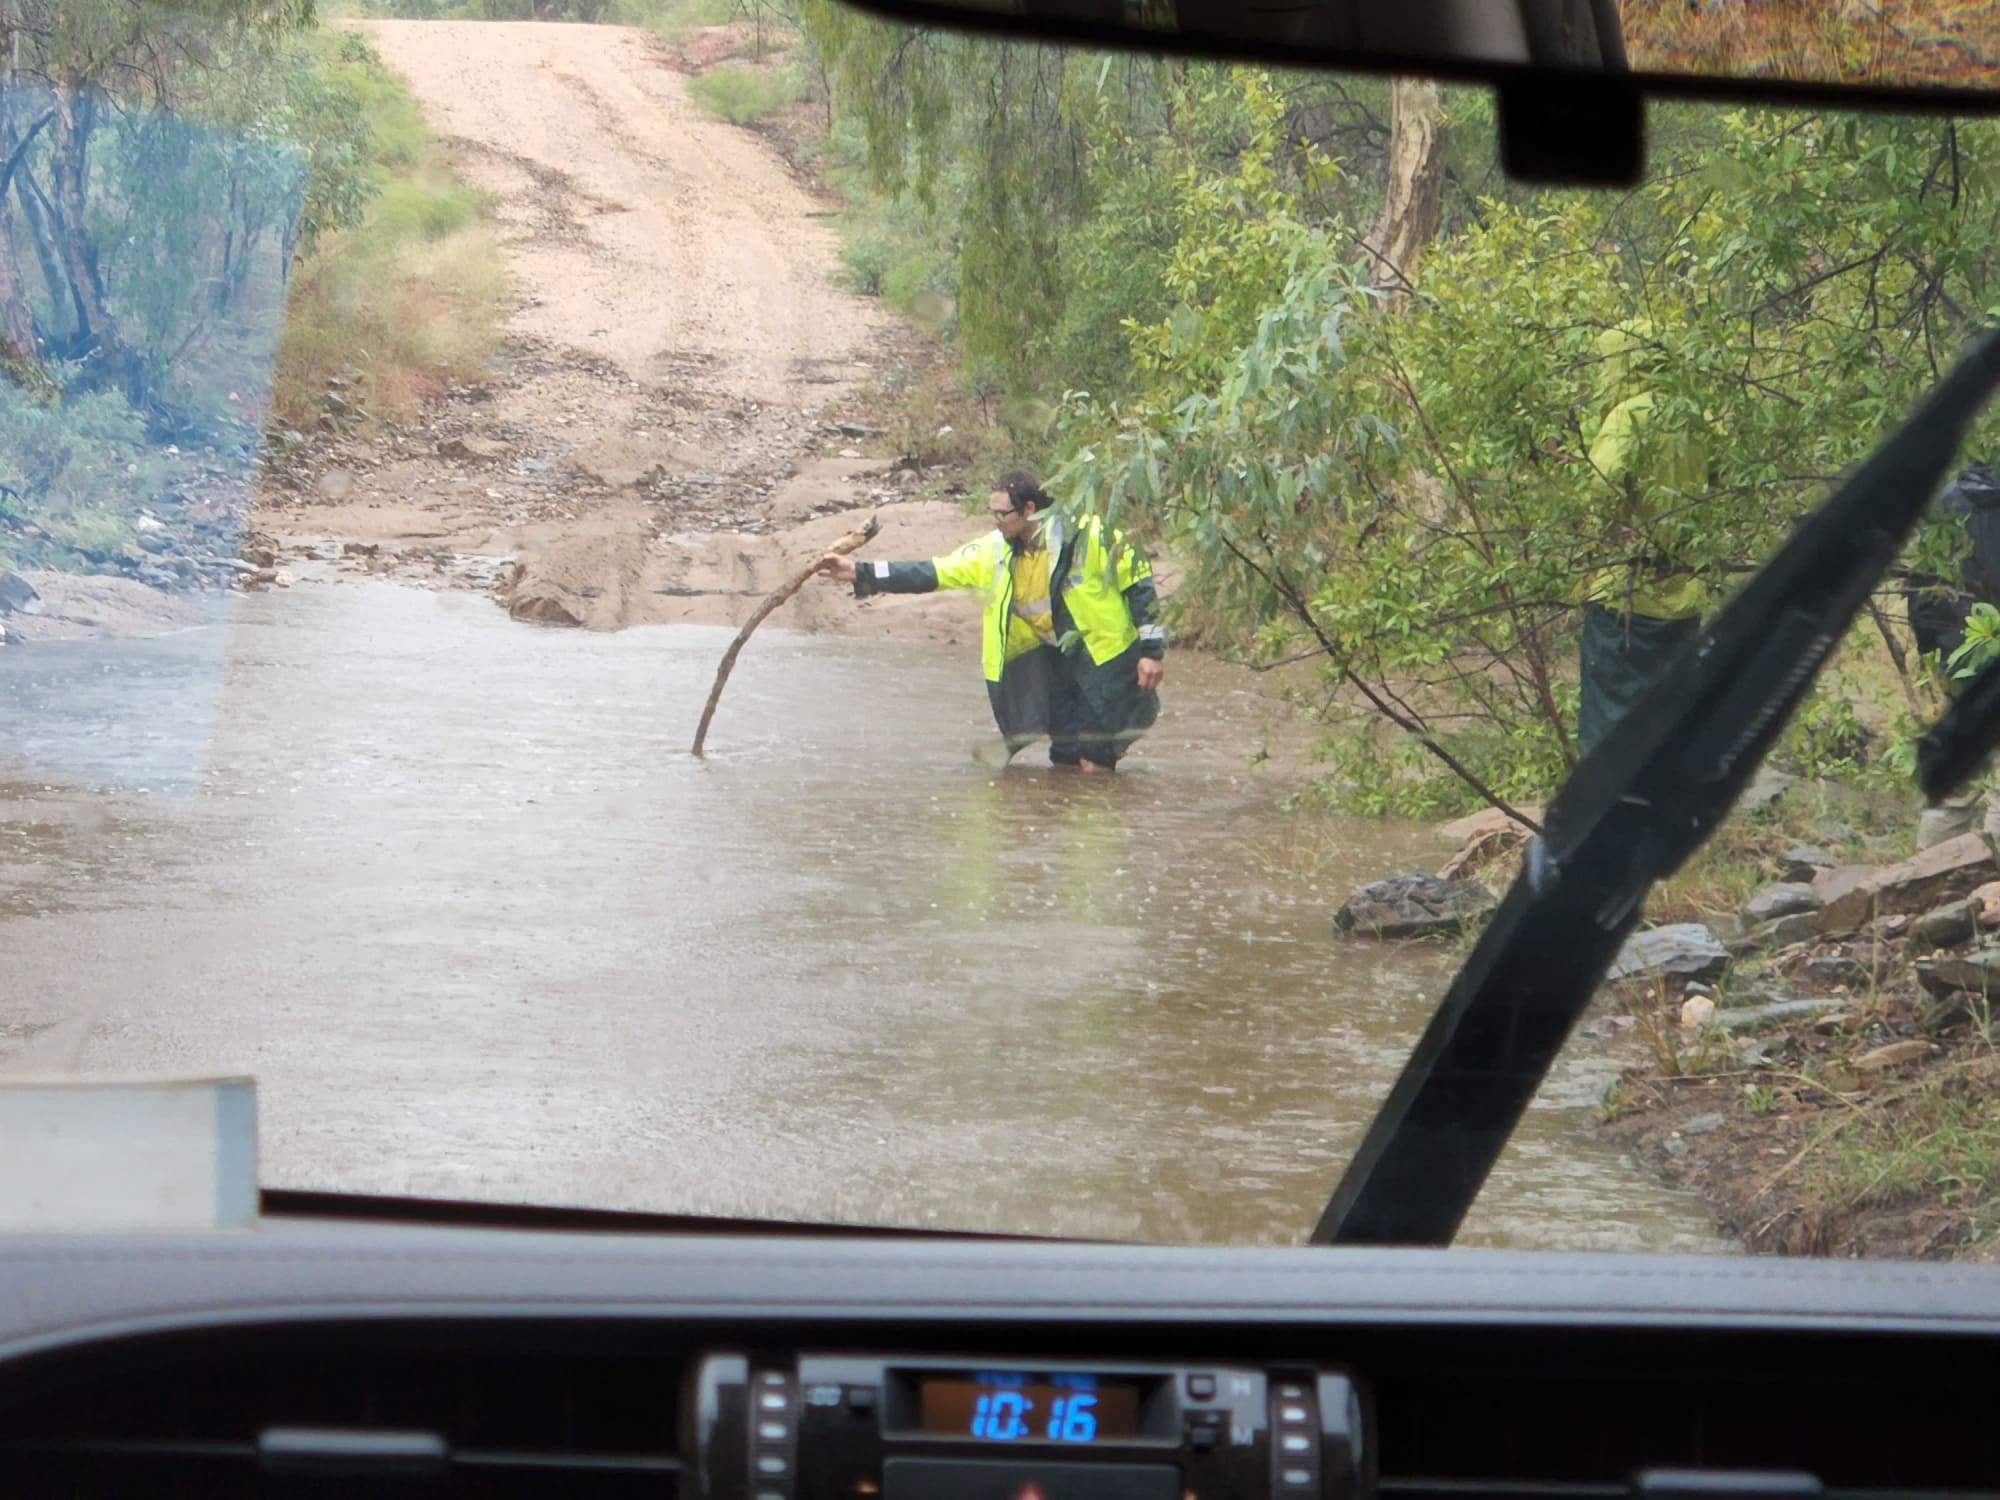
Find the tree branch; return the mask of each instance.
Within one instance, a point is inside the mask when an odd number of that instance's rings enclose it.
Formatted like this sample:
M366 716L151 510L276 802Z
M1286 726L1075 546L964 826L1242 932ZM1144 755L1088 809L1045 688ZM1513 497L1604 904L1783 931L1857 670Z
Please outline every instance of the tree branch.
M800 570L763 601L742 628L725 653L701 717L691 752L694 757L702 758L705 739L726 682L738 656L751 634L762 621L799 591L821 568L821 559L815 558L813 562ZM846 555L856 550L880 532L879 522L872 516L863 529L844 534L829 550Z
M1328 655L1335 657L1340 677L1366 697L1380 714L1412 736L1493 807L1537 835L1541 826L1514 807L1417 724L1394 709L1347 665L1336 645L1325 633L1311 607L1279 569L1265 570L1228 535L1221 535L1222 542L1239 561L1275 591L1315 637Z

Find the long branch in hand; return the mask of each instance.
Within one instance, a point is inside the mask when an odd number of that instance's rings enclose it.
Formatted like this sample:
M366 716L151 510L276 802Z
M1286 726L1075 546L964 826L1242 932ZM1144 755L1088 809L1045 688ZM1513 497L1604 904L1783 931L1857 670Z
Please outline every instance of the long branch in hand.
M762 621L796 594L803 585L825 567L823 553L764 600L741 629L725 653L704 709L692 747L692 755L702 758L705 739L727 680L737 658L750 635ZM851 554L876 536L880 531L879 520L872 515L864 527L845 534L826 551L842 555Z

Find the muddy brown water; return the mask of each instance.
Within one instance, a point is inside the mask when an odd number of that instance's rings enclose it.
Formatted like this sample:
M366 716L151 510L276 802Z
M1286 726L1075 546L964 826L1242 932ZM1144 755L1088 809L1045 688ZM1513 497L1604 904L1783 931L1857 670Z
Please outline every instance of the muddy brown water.
M45 645L0 654L0 1073L252 1072L259 1079L264 1180L275 1185L1180 1241L1288 1242L1302 1238L1444 985L1450 962L1438 950L1337 940L1329 917L1351 885L1439 859L1430 830L1360 819L1303 828L1281 805L1296 734L1242 673L1177 659L1161 725L1117 779L982 769L970 752L991 733L972 650L760 632L738 666L701 763L685 751L728 631L680 626L602 635L525 628L480 599L372 584L310 585L238 601L211 626L155 641ZM1531 1247L1711 1249L1703 1213L1588 1137L1589 1112L1615 1062L1586 1048L1564 1061L1489 1184L1464 1240Z

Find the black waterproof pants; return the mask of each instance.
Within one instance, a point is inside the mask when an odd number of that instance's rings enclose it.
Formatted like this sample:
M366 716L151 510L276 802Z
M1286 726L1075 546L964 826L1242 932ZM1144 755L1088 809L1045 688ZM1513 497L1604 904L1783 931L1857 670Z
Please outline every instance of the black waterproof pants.
M1667 619L1617 612L1593 602L1585 607L1580 650L1580 696L1577 731L1580 752L1587 754L1666 672L1680 651L1700 631L1698 619Z
M1101 665L1091 663L1084 653L1072 659L1048 645L1008 660L999 683L988 682L989 698L997 724L1012 754L1044 733L1051 739L1051 762L1071 766L1083 760L1111 768L1131 742L1158 718L1159 694L1137 689L1137 644Z

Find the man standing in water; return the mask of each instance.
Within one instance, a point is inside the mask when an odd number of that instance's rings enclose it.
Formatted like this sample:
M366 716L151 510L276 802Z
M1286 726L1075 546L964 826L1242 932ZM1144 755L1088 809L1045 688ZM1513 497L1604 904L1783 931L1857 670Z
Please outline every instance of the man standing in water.
M1094 772L1113 771L1120 756L1156 719L1165 645L1149 561L1117 532L1108 538L1098 517L1067 521L1031 476L1016 470L998 480L987 502L995 531L942 557L916 561L863 561L828 553L820 567L837 581L852 582L856 598L957 588L977 590L983 599L982 662L992 709L1010 756L1042 733L1050 736L1052 764Z

